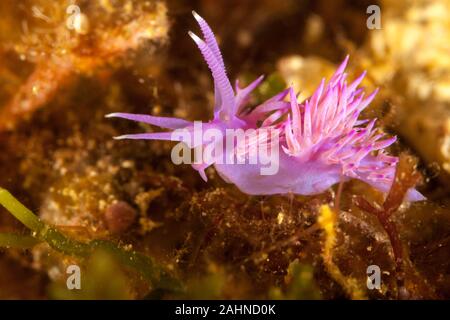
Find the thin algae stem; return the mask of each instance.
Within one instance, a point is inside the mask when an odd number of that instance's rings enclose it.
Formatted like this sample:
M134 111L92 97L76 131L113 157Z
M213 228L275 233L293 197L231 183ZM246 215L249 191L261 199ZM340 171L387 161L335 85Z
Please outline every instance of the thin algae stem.
M49 226L21 203L7 190L0 188L0 204L7 209L10 213L27 227L31 230L31 235L21 235L4 233L0 235L0 247L10 247L29 248L41 242L45 242L54 249L64 254L83 258L87 258L95 251L100 250L108 252L123 264L139 272L143 278L150 282L154 289L161 289L171 291L180 291L182 287L180 282L158 265L149 257L132 250L126 250L107 240L93 240L89 242L82 242L71 239L55 228Z

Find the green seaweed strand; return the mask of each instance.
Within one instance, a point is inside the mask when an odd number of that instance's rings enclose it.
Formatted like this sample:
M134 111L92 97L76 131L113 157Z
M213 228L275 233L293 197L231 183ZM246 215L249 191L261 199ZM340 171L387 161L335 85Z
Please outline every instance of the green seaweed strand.
M0 233L0 247L13 248L20 248L24 249L31 248L40 243L41 241L29 235L20 235L12 233Z
M0 234L0 246L9 247L17 247L28 248L40 242L46 242L54 249L67 255L75 256L85 258L89 256L96 250L104 250L115 256L117 260L123 264L136 270L157 289L169 290L173 292L180 291L182 287L179 281L153 262L151 258L135 251L122 249L112 242L104 240L93 240L86 243L70 239L58 230L49 226L40 219L32 212L16 199L11 193L0 187L0 204L4 207L18 220L31 230L32 236L27 236L12 234Z
M45 227L45 224L27 208L15 198L6 190L0 187L0 204L5 207L8 211L27 227L34 232L38 232Z

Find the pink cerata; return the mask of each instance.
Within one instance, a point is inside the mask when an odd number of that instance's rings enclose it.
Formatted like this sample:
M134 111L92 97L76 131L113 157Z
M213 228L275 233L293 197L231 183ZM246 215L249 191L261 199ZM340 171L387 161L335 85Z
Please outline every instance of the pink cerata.
M226 129L248 129L275 128L281 131L279 139L279 169L275 175L261 175L260 164L225 164L220 162L208 161L192 165L206 182L205 169L212 164L224 180L237 186L242 192L253 195L290 194L312 195L321 193L337 183L351 179L359 179L384 192L388 191L393 181L398 158L387 154L384 149L396 141L396 137L386 138L384 133L375 127L375 119L359 120L360 113L367 107L376 95L377 90L366 97L363 89L358 87L365 75L364 71L353 83L347 84L345 70L348 60L348 55L327 83L324 78L311 97L301 102L297 102L297 97L292 87L288 88L254 108L248 105L249 95L263 80L261 76L245 88L241 88L237 80L234 90L227 76L222 56L214 35L206 21L193 11L203 35L203 40L189 31L189 34L197 45L210 69L214 80L215 96L214 115L212 120L202 124L203 129L216 129L225 134ZM106 116L126 119L143 122L173 131L124 135L115 139L124 139L177 140L172 133L176 130L183 129L193 133L197 129L193 122L177 118L125 113L113 113ZM425 199L417 190L411 188L405 198L409 201L417 201ZM189 148L195 148L198 144L189 144Z

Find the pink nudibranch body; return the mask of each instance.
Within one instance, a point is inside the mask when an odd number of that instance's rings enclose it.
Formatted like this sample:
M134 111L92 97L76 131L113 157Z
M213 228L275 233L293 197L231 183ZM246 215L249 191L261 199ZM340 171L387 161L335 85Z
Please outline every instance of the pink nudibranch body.
M261 104L253 108L248 106L249 95L263 80L262 76L243 89L237 81L234 91L227 76L222 56L214 35L206 21L193 11L203 35L203 40L191 32L189 34L200 50L212 74L214 81L215 96L214 115L212 120L203 124L203 128L216 129L226 135L226 129L276 129L280 131L278 169L274 175L261 175L260 164L227 164L211 161L193 165L206 182L207 178L204 170L212 164L223 179L234 184L242 191L248 194L257 195L286 194L291 193L309 195L322 193L338 182L357 178L384 192L388 191L394 178L395 168L398 158L387 155L384 149L396 141L395 137L385 139L385 134L375 128L375 120L359 120L359 115L370 103L376 95L377 90L366 97L363 89L358 87L365 76L365 72L352 82L347 85L345 69L349 59L348 55L329 81L323 80L311 97L299 103L292 87L288 88ZM123 113L114 113L106 116L129 119L173 130L172 132L161 132L126 135L116 138L123 139L175 140L173 131L184 129L192 133L196 130L193 122L175 118ZM425 199L417 190L411 188L405 198L409 201L417 201ZM197 147L191 144L191 148Z

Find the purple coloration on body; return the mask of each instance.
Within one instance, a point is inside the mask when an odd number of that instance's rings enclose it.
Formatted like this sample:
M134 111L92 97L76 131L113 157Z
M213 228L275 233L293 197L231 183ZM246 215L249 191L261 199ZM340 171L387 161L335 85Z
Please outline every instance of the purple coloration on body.
M311 97L299 103L292 87L288 88L256 107L248 106L249 95L263 80L262 76L243 89L237 81L234 90L227 76L222 56L212 31L204 19L194 12L194 16L200 27L203 36L203 40L191 32L189 34L200 50L213 76L215 95L214 116L212 120L203 124L203 129L218 129L225 138L227 129L275 129L280 131L279 144L278 171L272 175L261 175L260 164L227 164L211 161L192 164L206 182L205 169L212 164L224 180L235 185L246 194L263 195L292 193L306 195L322 193L334 184L351 179L359 179L384 192L388 191L393 181L398 158L387 155L384 149L396 141L396 137L388 138L375 127L375 120L359 120L359 115L370 103L376 95L377 90L366 97L362 89L358 87L366 73L347 85L345 69L348 62L348 55L328 82L324 79ZM173 130L184 129L194 134L194 123L182 119L134 114L114 113L106 116L133 120ZM121 136L116 139L140 139L181 141L174 139L173 132L156 132ZM414 189L409 189L406 200L413 201L424 200L423 196ZM190 144L189 148L195 148L196 144Z

